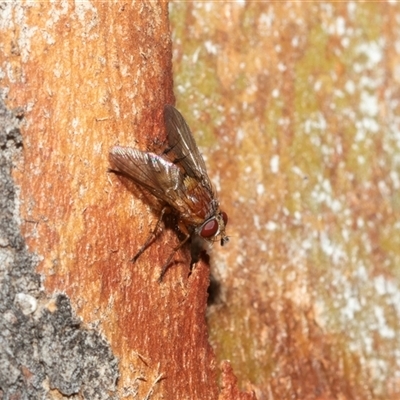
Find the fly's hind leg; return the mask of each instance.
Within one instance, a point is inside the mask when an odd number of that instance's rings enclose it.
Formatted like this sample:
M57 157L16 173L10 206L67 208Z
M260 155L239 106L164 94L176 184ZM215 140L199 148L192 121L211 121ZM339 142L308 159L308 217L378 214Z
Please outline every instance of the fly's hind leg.
M150 245L153 242L157 235L157 231L158 231L162 222L165 213L169 212L169 207L163 207L160 214L159 218L154 228L148 237L146 241L135 255L131 260L132 264L133 262L134 264L141 255Z
M185 243L189 240L191 236L189 235L187 235L185 239L181 242L180 241L179 245L174 248L164 265L163 265L161 273L159 279L158 277L158 282L161 283L163 278L163 277L170 266L172 259L177 251L181 248L182 248Z

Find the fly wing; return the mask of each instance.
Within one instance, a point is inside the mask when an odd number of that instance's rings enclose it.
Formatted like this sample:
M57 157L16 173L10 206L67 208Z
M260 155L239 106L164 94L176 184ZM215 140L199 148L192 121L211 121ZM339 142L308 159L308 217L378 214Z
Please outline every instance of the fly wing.
M185 220L192 224L198 224L203 222L206 217L210 214L210 204L213 204L210 190L204 190L203 186L199 184L198 180L187 175L175 164L162 157L150 152L143 152L134 148L115 146L110 150L110 160L120 173L139 185L143 187L160 200L168 204Z
M165 105L164 114L168 145L162 156L148 152L144 152L128 147L114 147L110 153L110 160L117 168L121 172L136 183L142 186L159 199L167 203L175 209L183 219L193 225L197 225L215 214L218 203L215 198L210 180L207 174L204 161L199 151L189 128L181 114L172 105Z
M188 176L195 178L204 185L205 184L211 192L211 183L207 174L205 163L200 153L190 130L183 117L177 109L170 105L166 105L164 108L164 116L167 134L169 148L165 152L166 156L173 162L180 166Z
M110 159L113 165L124 175L147 190L159 199L169 204L179 212L183 212L182 207L179 203L179 197L180 193L184 188L183 182L184 178L179 168L174 164L153 153L143 152L133 148L116 146L110 150Z

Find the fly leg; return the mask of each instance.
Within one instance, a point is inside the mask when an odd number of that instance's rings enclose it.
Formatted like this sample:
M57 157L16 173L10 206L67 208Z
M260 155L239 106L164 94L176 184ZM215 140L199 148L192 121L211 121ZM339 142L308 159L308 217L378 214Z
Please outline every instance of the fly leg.
M161 273L159 279L158 277L158 282L161 283L164 275L169 267L173 257L178 250L189 240L191 236L189 235L187 235L185 239L181 242L180 241L179 245L174 248L167 260L165 264L163 265Z
M163 209L162 209L158 220L157 223L145 242L136 254L131 260L132 263L135 263L136 261L140 256L150 245L153 241L157 235L157 231L158 231L163 219L164 214L168 211L169 211L169 207L163 207Z

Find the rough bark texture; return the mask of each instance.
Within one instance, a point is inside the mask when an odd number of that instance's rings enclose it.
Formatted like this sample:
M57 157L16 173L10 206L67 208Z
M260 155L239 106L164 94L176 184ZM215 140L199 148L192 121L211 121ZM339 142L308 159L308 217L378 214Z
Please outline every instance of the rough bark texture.
M38 260L27 249L20 232L16 191L11 175L11 169L13 162L21 152L22 140L19 130L19 121L14 114L6 110L4 104L0 100L0 267L0 398L5 399L45 398L52 391L68 396L80 393L86 398L109 399L116 393L116 383L118 376L117 361L105 339L98 333L82 328L81 321L73 313L68 299L62 294L47 295L43 289L40 277L35 271Z
M130 260L154 225L157 215L114 176L107 174L109 149L115 144L135 146L143 150L155 148L164 137L162 111L164 104L173 103L170 42L167 3L138 1L131 4L119 2L5 3L0 4L1 35L0 74L7 107L23 107L22 140L14 127L2 140L1 147L23 147L13 175L19 189L20 203L15 204L15 191L9 177L9 160L4 172L4 184L10 194L4 203L5 233L1 238L6 253L2 262L4 291L2 324L10 339L1 355L4 360L1 377L4 398L11 398L14 393L24 396L56 398L71 394L81 398L114 398L216 399L218 394L214 356L207 339L205 316L209 272L206 264L200 263L189 278L187 248L176 255L178 262L167 273L161 285L157 281L162 263L178 240L174 232L166 230L133 266ZM22 234L35 258L25 248L13 215L15 208L20 212ZM43 279L43 287L33 269L36 264ZM73 315L68 297L83 323ZM117 366L116 357L119 361L119 380L116 388ZM112 353L99 332L106 337L112 349ZM11 122L16 126L15 118L7 114Z
M212 259L222 278L222 302L209 312L210 338L218 360L229 359L241 386L251 381L259 399L400 399L400 223L400 6L399 2L277 1L248 1L238 2L177 2L172 4L170 16L174 42L174 80L179 92L177 104L195 130L199 144L208 157L208 174L219 183L221 207L229 216L228 234L232 236L229 245L215 252Z

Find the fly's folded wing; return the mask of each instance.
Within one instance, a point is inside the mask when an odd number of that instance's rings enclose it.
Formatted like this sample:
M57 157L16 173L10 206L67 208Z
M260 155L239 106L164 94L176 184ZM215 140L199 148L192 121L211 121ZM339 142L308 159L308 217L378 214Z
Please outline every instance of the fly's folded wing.
M167 157L178 164L188 176L195 178L212 194L212 186L206 170L206 167L202 156L199 151L190 129L184 119L180 112L170 105L166 105L164 108L164 116L168 142L169 146L169 152L167 152ZM173 156L175 160L172 159Z
M174 164L153 153L143 152L134 148L115 146L110 152L110 159L112 163L119 171L139 185L144 187L156 197L168 203L170 202L168 194L177 190L181 183L181 172Z
M185 219L194 224L201 223L209 212L210 202L210 197L208 192L204 190L196 179L186 176L178 166L162 157L150 152L143 152L134 148L115 146L110 152L110 161L122 174L137 184L143 187L156 197L168 204Z

